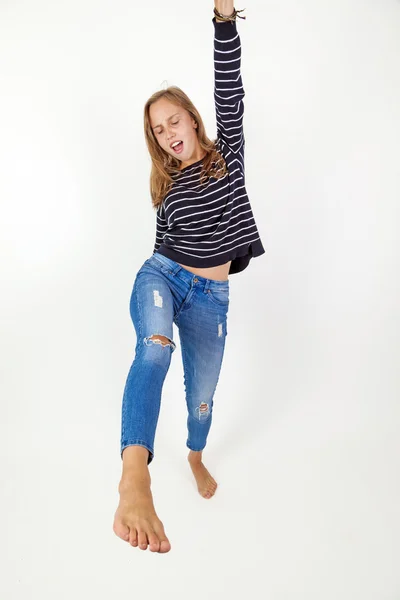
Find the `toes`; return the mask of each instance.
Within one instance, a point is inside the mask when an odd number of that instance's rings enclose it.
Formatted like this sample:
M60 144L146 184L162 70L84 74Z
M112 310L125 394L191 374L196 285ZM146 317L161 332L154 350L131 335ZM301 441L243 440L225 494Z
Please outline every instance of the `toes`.
M157 538L159 541L159 547L158 551L159 553L163 553L167 552L171 549L171 545L165 533L163 524L161 520L157 521L159 522L155 522L154 527L154 531L157 536Z
M130 532L129 527L125 526L123 523L119 522L115 522L113 526L114 533L118 536L125 541L128 541L129 539Z
M148 546L150 551L163 553L167 552L171 549L171 545L164 532L163 527L159 532L149 526L145 530L138 527L127 527L122 524L122 527L115 524L114 531L121 537L134 546L146 551Z
M207 490L204 492L203 497L207 498L211 498L215 493L217 487L216 483L215 485L209 486Z
M130 544L135 547L138 545L137 533L135 528L132 527L130 530L129 541Z
M146 550L148 545L148 541L147 537L146 532L140 529L138 531L138 544L140 549Z
M154 552L158 552L160 548L160 541L157 536L153 530L149 530L147 534L147 535L149 542L149 547L150 551Z
M160 543L160 548L159 552L162 553L168 552L171 548L171 545L168 539L166 538L164 539L162 539Z

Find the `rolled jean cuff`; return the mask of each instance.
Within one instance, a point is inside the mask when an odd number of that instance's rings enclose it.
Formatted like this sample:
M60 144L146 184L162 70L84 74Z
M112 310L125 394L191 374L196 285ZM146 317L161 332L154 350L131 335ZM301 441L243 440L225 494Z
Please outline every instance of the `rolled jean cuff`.
M126 442L121 445L120 455L122 460L122 454L125 448L129 446L135 445L139 445L146 448L149 452L148 463L146 464L150 464L152 461L154 457L154 451L152 447L148 444L145 442L141 440L135 440L127 442Z
M191 450L195 452L196 451L198 452L204 450L205 446L204 446L201 448L196 448L190 447L192 446L188 444L190 443L186 443L186 446Z

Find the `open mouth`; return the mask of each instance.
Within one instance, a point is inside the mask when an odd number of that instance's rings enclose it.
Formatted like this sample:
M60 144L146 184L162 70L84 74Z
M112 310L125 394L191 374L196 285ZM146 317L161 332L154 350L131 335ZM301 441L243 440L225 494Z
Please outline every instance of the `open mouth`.
M172 150L176 153L178 154L182 152L183 148L183 142L181 141L179 141L179 143L172 147Z

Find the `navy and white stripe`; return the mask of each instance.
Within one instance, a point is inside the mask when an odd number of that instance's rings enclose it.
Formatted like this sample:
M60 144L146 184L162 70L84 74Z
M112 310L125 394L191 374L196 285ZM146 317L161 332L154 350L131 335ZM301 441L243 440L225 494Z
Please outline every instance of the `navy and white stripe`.
M236 154L240 153L243 162L243 154L245 142L243 125L244 105L243 99L245 95L241 74L241 44L235 21L220 23L216 22L214 17L213 21L215 26L214 43L214 98L216 115L217 131L218 136L230 150Z
M158 252L184 265L196 267L212 267L232 261L229 274L240 272L247 267L251 258L261 255L265 252L259 235L245 187L243 114L244 110L243 98L245 94L241 77L241 45L236 22L217 22L214 16L214 94L217 128L217 149L224 157L229 171L222 179L210 178L205 184L200 184L201 160L183 169L173 177L176 181L157 211L156 224L156 238L153 253Z

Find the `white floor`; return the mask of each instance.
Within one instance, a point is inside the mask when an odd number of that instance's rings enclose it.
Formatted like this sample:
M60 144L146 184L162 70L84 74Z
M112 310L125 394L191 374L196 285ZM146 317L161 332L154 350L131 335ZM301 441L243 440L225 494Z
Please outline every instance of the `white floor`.
M212 82L208 80L209 102L203 90L212 57L212 7L152 2L160 19L149 21L136 3L118 1L50 3L39 0L33 4L18 2L0 4L0 196L5 205L0 220L1 260L0 461L0 600L113 600L117 598L187 600L252 598L266 600L400 600L400 321L399 258L400 3L390 0L374 3L318 0L278 3L253 0L239 24L243 46L242 63L246 84L246 185L267 254L253 260L245 272L232 275L226 352L214 403L213 422L203 460L219 485L211 501L200 497L186 458L186 411L178 330L173 330L177 346L164 387L151 474L155 506L173 548L163 556L131 547L116 536L111 528L118 501L120 416L122 395L136 340L129 314L129 300L135 273L152 251L155 225L148 190L149 159L143 140L142 113L144 102L163 78L182 86L197 100L211 133L214 124ZM172 35L189 51L158 52L158 43L166 44ZM191 68L204 69L194 78Z

